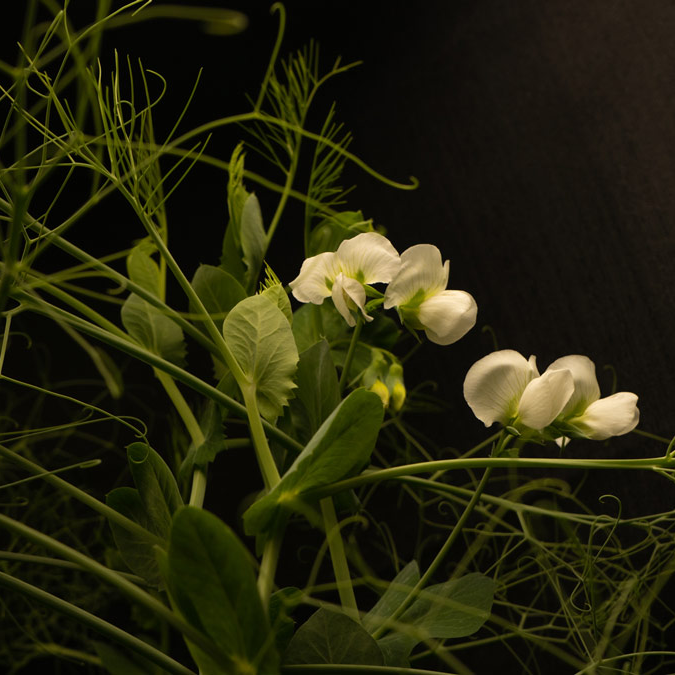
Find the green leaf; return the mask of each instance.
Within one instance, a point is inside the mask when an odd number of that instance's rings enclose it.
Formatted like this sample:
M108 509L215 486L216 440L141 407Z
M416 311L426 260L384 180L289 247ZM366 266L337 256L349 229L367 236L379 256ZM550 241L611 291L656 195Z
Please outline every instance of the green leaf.
M237 362L250 382L255 385L257 400L261 415L271 422L281 414L295 387L293 380L298 360L298 354L289 323L282 311L266 297L262 295L256 295L241 301L228 315L223 326L223 335Z
M430 638L445 639L465 637L476 632L490 616L494 593L494 581L479 573L471 573L460 578L427 587L421 591L418 597L397 621L395 631L377 641L388 666L408 667L408 657L416 644ZM379 627L383 620L391 616L419 580L419 572L416 562L410 562L397 576L378 602L363 619L363 626L371 633Z
M413 604L401 617L402 622L411 624L432 638L456 638L468 636L477 631L490 616L494 593L494 580L479 573L472 573L462 577L429 587L423 590Z
M151 541L146 537L130 531L111 520L109 522L118 551L123 561L131 571L138 575L154 586L159 586L161 582L155 552L156 541ZM130 487L122 487L112 490L106 497L106 505L142 526L154 534L161 536L155 523L150 522L138 490Z
M275 636L275 643L278 651L282 653L285 651L293 635L295 625L295 621L290 616L296 607L302 602L303 594L298 588L292 587L287 587L279 590L271 595L269 603L268 612L271 626Z
M296 378L298 387L295 398L291 402L291 410L293 421L299 440L306 443L340 402L339 386L337 373L331 357L329 345L324 339L300 353Z
M204 443L197 447L191 445L177 475L181 481L187 478L193 470L194 466L205 467L215 459L216 455L225 448L225 436L221 408L214 402L209 399L200 418L199 424L205 438Z
M297 631L293 637L283 658L284 665L316 664L357 664L378 666L383 665L383 656L377 644L370 634L355 621L343 614L320 608Z
M110 675L150 675L157 672L157 668L149 661L136 654L132 657L128 656L117 649L106 643L96 641L92 641L93 646L103 665Z
M386 590L375 605L362 619L362 625L368 632L372 633L378 629L385 619L389 618L405 599L416 584L420 578L419 568L417 562L413 560L404 567L397 575L388 586Z
M311 490L337 481L355 474L366 464L374 447L384 414L381 400L378 395L361 388L352 392L327 418L276 486L266 495L253 504L243 515L246 534L257 534L267 529L272 522L279 506L303 510L303 494Z
M135 339L138 343L150 351L174 363L181 365L184 361L186 349L182 329L171 319L163 314L156 308L135 294L131 294L122 306L121 313L122 322L129 335Z
M283 312L290 324L292 324L293 318L293 314L288 296L283 287L279 284L274 284L265 289L261 294L262 296L267 298L273 302Z
M216 664L200 650L191 645L191 650L203 675L243 675L253 673L260 675L272 675L278 673L278 659L266 614L262 606L249 553L230 528L215 516L201 509L187 506L178 510L174 517L169 548L164 567L167 574L167 584L174 602L187 621L218 645L230 658L229 662Z
M134 282L157 297L160 297L160 272L159 267L150 254L154 250L154 246L150 245L146 242L142 242L133 248L127 258L127 267L129 278Z
M264 230L260 205L256 196L247 192L243 185L244 163L243 144L240 143L233 152L230 162L230 174L228 184L228 209L230 217L224 238L220 266L239 280L250 293L254 291L266 248L266 235Z
M217 325L222 322L229 311L239 302L244 299L247 295L245 290L236 278L221 268L203 264L197 269L191 283L192 287L202 302L207 311ZM197 307L190 302L190 313L198 313Z
M145 443L135 442L127 447L127 454L130 470L144 507L149 522L153 524L153 530L163 538L168 538L173 514L183 503L177 484L172 472L158 453Z
M247 286L251 291L255 287L262 263L266 247L266 239L259 202L255 194L251 193L247 198L242 209L240 219L240 234L243 259L247 272Z
M173 512L183 504L175 479L170 470L159 455L149 445L138 442L127 447L128 464L137 489L126 487L117 488L109 493L106 498L106 504L136 522L163 540L168 540ZM117 547L126 565L134 572L154 585L159 585L160 579L154 548L156 542L129 531L111 520L110 524Z

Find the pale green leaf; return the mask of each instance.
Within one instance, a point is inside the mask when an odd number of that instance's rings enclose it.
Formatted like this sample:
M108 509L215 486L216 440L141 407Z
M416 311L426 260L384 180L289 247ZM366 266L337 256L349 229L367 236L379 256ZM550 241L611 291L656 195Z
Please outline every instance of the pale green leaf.
M261 415L270 421L274 421L280 414L292 395L295 384L293 380L298 360L298 353L288 320L281 310L266 297L257 294L242 301L228 314L223 326L223 334L227 344L248 380L255 385L257 400Z
M156 308L135 294L131 294L122 307L121 314L122 322L129 335L145 348L169 361L180 365L184 362L186 350L183 333L179 325Z

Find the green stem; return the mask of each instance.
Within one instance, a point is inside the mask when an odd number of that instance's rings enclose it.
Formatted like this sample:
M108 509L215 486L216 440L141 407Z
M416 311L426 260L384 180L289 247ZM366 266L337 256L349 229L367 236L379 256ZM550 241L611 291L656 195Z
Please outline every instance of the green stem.
M23 457L4 446L0 445L0 455L24 468L33 474L41 478L58 489L68 494L91 508L102 515L110 521L114 522L128 531L155 544L161 544L160 539L140 525L73 485L51 473L45 472L44 468Z
M6 588L20 593L75 620L120 645L134 651L162 668L173 675L196 675L192 671L170 657L149 644L122 630L118 627L60 598L2 572L0 572L0 584Z
M339 384L340 391L343 391L348 381L348 374L351 366L363 323L363 319L360 314L357 318L356 322L341 374Z
M353 586L344 548L343 542L332 498L328 497L321 500L320 504L325 527L327 540L341 604L343 611L355 621L360 622L359 612L354 593Z
M257 582L260 596L264 607L268 607L270 595L274 586L274 580L279 557L280 550L283 539L283 526L279 530L272 534L266 542L264 548Z
M397 466L385 469L369 470L356 477L339 481L306 493L306 497L315 499L324 497L365 485L406 476L437 471L449 471L462 469L489 468L495 469L515 467L525 469L535 468L604 469L637 470L671 469L675 468L675 458L657 457L641 459L576 459L488 457L478 458L441 460Z
M393 614L384 621L372 634L374 639L380 638L402 615L411 605L431 579L443 561L460 534L486 486L492 470L487 467L473 495L446 541L416 585L412 588L406 597L397 607Z
M208 654L218 662L227 660L227 656L201 632L174 613L166 606L116 572L57 540L0 513L0 526L13 532L17 535L31 541L39 546L44 547L67 560L75 563L81 568L93 574L116 588L133 601L143 606L158 618L167 622L197 646Z
M197 448L204 444L205 438L197 419L177 386L173 378L155 367L154 372L174 405L190 436L193 446ZM193 477L189 505L202 508L205 496L207 478L205 469L196 466L193 472Z
M269 446L264 430L261 417L259 413L256 396L256 389L254 384L250 384L242 388L242 392L248 416L250 431L258 462L267 491L280 482L280 476Z

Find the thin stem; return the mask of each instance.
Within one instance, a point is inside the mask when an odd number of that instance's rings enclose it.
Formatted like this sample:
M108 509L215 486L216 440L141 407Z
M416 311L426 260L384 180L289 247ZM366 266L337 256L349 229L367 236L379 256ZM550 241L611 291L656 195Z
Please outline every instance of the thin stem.
M280 482L280 476L275 462L270 450L261 419L258 408L256 396L256 389L254 383L242 388L242 392L248 416L249 427L259 466L262 474L266 489L269 490Z
M283 539L283 527L281 527L276 532L272 534L265 544L260 568L258 578L258 589L264 607L267 609L274 584L274 580L279 557L280 550Z
M205 443L205 438L197 419L171 376L156 368L154 372L174 405L184 424L190 436L193 447L198 448ZM205 496L207 479L206 470L196 466L193 471L193 477L189 505L202 508Z
M492 470L487 467L473 495L449 536L425 572L403 601L398 606L391 616L386 619L373 633L373 638L378 640L402 615L411 605L425 586L426 586L445 558L447 554L459 536L486 486Z
M327 540L341 604L343 611L355 621L360 622L360 618L341 534L332 498L328 497L321 500L320 504L325 527Z
M404 465L383 469L364 471L361 475L306 492L306 497L320 498L365 485L406 476L437 471L447 471L478 468L542 468L601 469L642 470L671 469L675 468L675 459L668 457L654 457L642 459L577 459L488 457L486 458L477 458L442 460Z
M363 319L360 314L357 318L356 322L341 374L339 384L340 391L343 391L348 381L348 374L354 355L363 323Z
M122 646L132 650L156 664L172 675L195 675L193 671L189 669L154 647L108 622L60 598L2 572L0 572L0 585L29 597L36 601L72 618Z

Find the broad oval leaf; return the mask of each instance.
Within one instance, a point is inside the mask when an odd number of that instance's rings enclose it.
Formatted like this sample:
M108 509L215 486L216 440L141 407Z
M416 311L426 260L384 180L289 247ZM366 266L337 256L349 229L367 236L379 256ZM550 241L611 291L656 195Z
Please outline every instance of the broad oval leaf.
M283 665L318 664L357 664L379 666L383 665L384 661L382 654L376 642L368 632L354 620L343 614L320 608L295 633L283 657Z
M337 406L340 400L339 383L336 369L330 354L329 344L324 340L320 340L300 354L297 373L297 386L296 396L291 402L291 412L294 426L300 442L307 442L318 429L323 422Z
M198 267L192 280L191 285L207 311L218 325L224 318L233 307L247 296L246 291L236 278L221 268L209 265L203 264ZM198 308L191 302L190 311L197 314Z
M262 295L256 295L245 299L236 305L228 315L223 326L223 334L226 342L237 362L250 382L255 385L257 400L260 412L267 420L274 421L282 412L292 395L296 385L293 380L299 357L288 320L276 304Z
M127 269L130 279L137 284L157 297L160 297L160 272L159 267L149 252L155 248L146 242L141 242L132 249L127 258Z
M363 389L357 389L345 398L321 426L276 486L266 495L252 505L244 514L245 532L251 535L260 533L270 526L278 507L302 508L303 494L313 489L330 484L355 474L366 464L374 447L384 415L382 403L378 395Z
M135 294L131 294L124 303L121 310L121 320L129 335L145 348L171 362L181 365L184 361L186 349L182 329L171 319L165 315L158 309Z
M176 512L172 526L168 554L161 568L166 569L168 586L175 604L186 620L212 640L230 659L230 663L217 663L191 644L191 650L203 675L229 675L233 673L256 673L260 675L278 675L278 659L266 614L261 602L249 553L230 528L213 514L198 508L186 506Z

